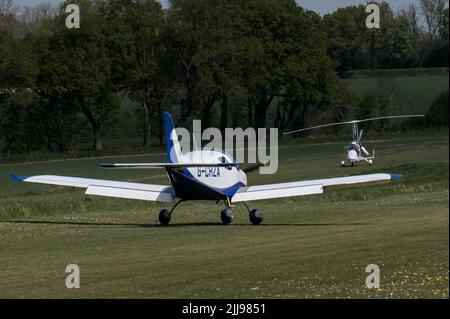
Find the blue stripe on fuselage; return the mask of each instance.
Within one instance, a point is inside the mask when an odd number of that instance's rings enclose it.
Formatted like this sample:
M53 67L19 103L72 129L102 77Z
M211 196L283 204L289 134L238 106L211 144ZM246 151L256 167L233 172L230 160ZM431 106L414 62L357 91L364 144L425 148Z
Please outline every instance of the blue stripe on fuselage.
M240 188L245 187L247 186L241 182L239 182L229 187L225 188L217 188L209 186L199 181L191 174L187 168L183 168L183 175L188 178L204 186L205 187L209 188L224 195L230 197L234 196L239 190Z

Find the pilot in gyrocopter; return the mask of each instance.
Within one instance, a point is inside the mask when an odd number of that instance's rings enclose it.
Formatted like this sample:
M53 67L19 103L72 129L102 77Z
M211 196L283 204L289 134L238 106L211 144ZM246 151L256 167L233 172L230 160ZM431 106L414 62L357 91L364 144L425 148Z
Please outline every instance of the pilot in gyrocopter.
M362 158L361 155L362 152L365 156L369 157L370 153L361 145L361 143L356 142L352 142L347 148L346 146L347 159L341 162L341 166L345 166L346 162L350 162L353 167L355 163L355 162L359 162ZM373 164L374 153L373 156L369 158L363 158L366 159L369 165Z

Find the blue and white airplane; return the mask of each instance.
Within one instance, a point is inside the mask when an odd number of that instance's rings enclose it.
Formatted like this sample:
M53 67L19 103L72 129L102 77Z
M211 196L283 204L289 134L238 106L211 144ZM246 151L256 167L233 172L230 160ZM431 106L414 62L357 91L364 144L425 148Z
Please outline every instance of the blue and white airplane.
M340 185L349 185L365 183L376 183L398 179L401 175L389 174L374 174L300 181L252 186L248 186L246 172L227 154L219 150L202 149L183 154L173 122L170 114L166 112L164 118L166 137L167 163L138 163L116 164L102 164L101 167L112 168L162 168L166 169L171 185L161 185L104 180L50 175L42 175L28 177L11 175L11 179L26 182L86 188L85 194L110 197L162 202L170 203L177 199L176 204L169 210L164 208L159 214L160 225L167 226L175 209L182 201L200 200L223 201L226 206L221 212L221 219L224 224L229 224L233 221L232 204L239 202L243 202L249 213L251 224L258 225L263 221L263 213L257 209L250 209L244 202L268 199L317 194L322 194L325 188Z

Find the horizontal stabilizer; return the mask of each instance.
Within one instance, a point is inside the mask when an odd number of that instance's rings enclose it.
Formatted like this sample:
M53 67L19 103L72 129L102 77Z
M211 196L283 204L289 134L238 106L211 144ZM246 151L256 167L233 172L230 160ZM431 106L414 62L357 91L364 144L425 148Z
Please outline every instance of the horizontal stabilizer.
M238 165L234 163L107 163L105 164L101 164L101 167L108 168L139 169L165 168L175 168L198 167L232 167Z

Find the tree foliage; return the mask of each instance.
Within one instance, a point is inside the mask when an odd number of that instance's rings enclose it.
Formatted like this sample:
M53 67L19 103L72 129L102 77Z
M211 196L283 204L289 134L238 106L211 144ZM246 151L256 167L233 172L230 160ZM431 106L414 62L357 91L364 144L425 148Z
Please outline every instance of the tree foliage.
M143 146L148 147L157 140L163 143L162 110L171 110L174 114L178 125L185 125L193 118L201 117L203 127L217 126L224 130L227 126L259 127L276 126L282 131L318 122L343 120L352 107L362 114L370 112L366 106L373 105L378 111L389 108L395 98L388 86L380 86L379 98L362 100L348 89L337 76L358 69L448 66L448 9L443 8L440 0L423 0L420 7L412 5L396 14L386 2L379 3L381 10L381 29L368 29L365 25L365 5L349 6L322 17L299 6L295 0L208 0L172 0L166 10L155 0L75 0L81 9L81 29L67 29L65 6L74 1L64 1L58 8L42 5L32 8L20 8L11 0L0 0L0 147L8 154L15 151L24 152L41 149L66 151L88 141L96 151L103 149L103 137L117 136L123 131L127 137L141 136ZM418 21L425 16L426 28Z

